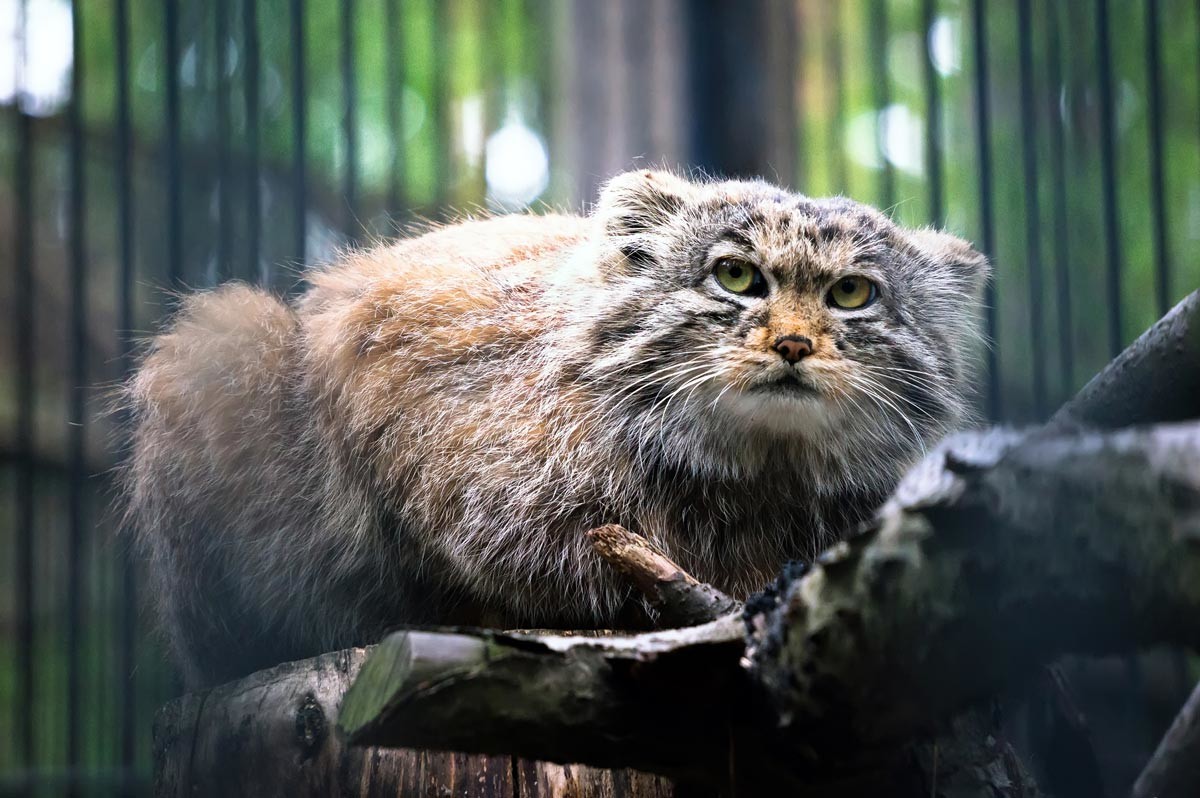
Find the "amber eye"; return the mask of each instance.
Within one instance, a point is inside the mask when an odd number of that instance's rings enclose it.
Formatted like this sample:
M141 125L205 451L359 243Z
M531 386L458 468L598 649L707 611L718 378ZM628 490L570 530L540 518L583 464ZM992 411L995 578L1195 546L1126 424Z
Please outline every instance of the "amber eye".
M847 276L838 280L830 290L828 300L831 305L839 308L851 310L865 307L874 301L877 295L877 289L874 283L864 277L856 276Z
M759 270L748 262L730 258L724 258L718 261L714 269L714 274L719 284L726 290L736 294L755 294L762 293L765 287L765 282Z

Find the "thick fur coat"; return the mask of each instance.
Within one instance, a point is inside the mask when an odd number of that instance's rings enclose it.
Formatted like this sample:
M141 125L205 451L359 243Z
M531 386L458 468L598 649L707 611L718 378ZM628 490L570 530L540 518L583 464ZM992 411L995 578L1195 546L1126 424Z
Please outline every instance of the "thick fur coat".
M189 296L126 388L134 433L125 477L126 513L149 568L164 628L190 686L216 683L277 662L374 640L397 624L471 623L515 627L618 625L632 617L629 589L590 549L583 532L601 523L620 523L652 539L692 574L740 596L764 584L786 559L810 557L874 510L907 465L966 414L964 394L986 261L965 243L941 232L903 230L877 211L844 199L814 200L757 182L692 183L662 172L635 172L613 179L592 216L509 216L448 226L309 273L309 290L292 303L237 283ZM733 294L714 277L717 265L732 258L757 270L761 292ZM864 308L842 309L830 301L831 287L848 275L868 280L875 294ZM780 354L782 338L807 341L806 356L793 362Z

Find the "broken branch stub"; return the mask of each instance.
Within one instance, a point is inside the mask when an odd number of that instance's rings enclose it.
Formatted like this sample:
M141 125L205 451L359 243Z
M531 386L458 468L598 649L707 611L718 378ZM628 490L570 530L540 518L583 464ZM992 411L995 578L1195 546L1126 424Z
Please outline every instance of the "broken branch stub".
M658 614L656 627L674 628L705 623L725 615L741 611L743 605L711 585L700 582L685 571L648 540L618 525L610 524L590 530L587 534L595 551L629 579Z

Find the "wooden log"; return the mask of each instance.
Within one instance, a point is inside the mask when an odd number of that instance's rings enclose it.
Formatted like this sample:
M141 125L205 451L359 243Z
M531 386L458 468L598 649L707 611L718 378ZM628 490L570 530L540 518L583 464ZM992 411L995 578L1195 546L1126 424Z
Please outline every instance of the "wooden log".
M623 769L612 771L579 766L564 766L510 757L427 751L349 747L335 723L345 691L361 667L369 649L350 649L272 668L198 694L188 694L167 704L156 718L154 733L155 795L162 798L286 795L291 796L451 796L455 798L563 798L594 795L618 798L671 798L676 788L665 778Z
M156 722L156 796L292 794L296 795L451 795L463 798L548 798L591 795L630 798L670 798L677 788L666 778L623 768L610 770L575 764L562 765L504 755L494 756L396 748L350 748L332 722L340 712L343 695L360 670L368 649L352 649L277 667L201 694L188 695L167 705ZM663 621L696 623L740 609L740 604L690 577L642 538L618 527L605 527L592 535L598 550L642 588ZM444 643L456 640L448 634L429 638ZM539 636L530 632L519 639L538 640Z
M730 619L701 627L614 640L501 638L477 632L449 647L435 636L398 638L384 650L392 663L371 672L375 685L353 688L343 720L355 741L517 753L611 765L623 763L670 773L707 768L712 779L727 771L730 743L716 741L713 728L728 728L737 748L759 751L758 765L775 759L811 786L858 776L873 751L891 756L896 744L930 732L965 708L1066 652L1126 651L1154 641L1200 645L1200 423L1103 434L1020 435L1003 431L960 435L945 444L910 475L870 529L839 545L787 589L779 602L752 618L751 646L742 654ZM552 695L586 697L578 705L551 712L521 709L544 684ZM756 690L776 715L769 721L747 709ZM741 657L743 679L729 668Z
M606 767L653 765L661 774L711 776L710 765L728 758L728 724L733 721L705 697L736 692L740 675L738 661L744 648L742 621L728 615L710 624L631 637L537 636L470 630L453 633L398 631L378 645L345 700L338 722L352 744L448 749L485 753L538 751L538 759Z

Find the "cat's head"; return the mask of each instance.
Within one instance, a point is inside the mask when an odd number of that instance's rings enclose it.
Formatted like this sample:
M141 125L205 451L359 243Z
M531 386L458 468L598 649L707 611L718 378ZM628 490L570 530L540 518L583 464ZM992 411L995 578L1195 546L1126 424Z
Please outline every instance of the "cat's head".
M813 199L758 182L689 182L666 172L639 171L620 175L606 185L595 213L601 228L601 269L607 297L593 324L591 373L621 376L623 401L638 412L662 414L662 424L707 423L829 441L845 434L912 451L929 444L965 416L969 365L978 344L976 319L988 270L986 259L961 239L938 231L904 229L873 208L843 198Z

